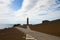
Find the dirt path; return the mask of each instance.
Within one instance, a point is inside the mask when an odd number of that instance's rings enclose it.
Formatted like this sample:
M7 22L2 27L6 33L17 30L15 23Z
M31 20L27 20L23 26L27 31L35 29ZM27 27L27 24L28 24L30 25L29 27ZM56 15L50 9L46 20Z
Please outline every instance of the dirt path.
M60 37L50 35L43 33L32 30L30 28L24 29L26 28L14 27L20 31L25 32L23 33L28 34L38 40L60 40Z

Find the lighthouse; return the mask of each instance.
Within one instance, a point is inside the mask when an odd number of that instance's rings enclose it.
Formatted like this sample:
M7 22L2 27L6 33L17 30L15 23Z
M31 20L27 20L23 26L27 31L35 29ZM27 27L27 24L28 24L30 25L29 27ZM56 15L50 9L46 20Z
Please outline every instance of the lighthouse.
M29 18L27 18L27 27L29 24Z
M29 18L27 18L27 24L26 35L26 40L37 40L29 34L27 34L31 32L31 30L29 26Z
M30 31L29 22L29 18L27 16L27 31Z

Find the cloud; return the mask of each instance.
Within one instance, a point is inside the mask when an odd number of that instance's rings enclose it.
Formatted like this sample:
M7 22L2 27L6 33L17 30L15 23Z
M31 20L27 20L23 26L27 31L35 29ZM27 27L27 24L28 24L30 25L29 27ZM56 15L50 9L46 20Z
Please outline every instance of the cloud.
M0 14L3 15L4 13L4 15L8 13L10 13L11 10L9 6L10 5L12 0L0 0Z
M55 9L58 7L60 7L60 4L58 4L57 5L56 0L24 0L23 4L22 7L23 5L22 9L19 10L15 12L15 16L17 17L17 21L21 20L22 21L26 21L26 18L29 17L30 19L31 24L33 19L33 22L35 19L36 24L39 23L44 20L51 20L60 19L59 15L60 17L60 12ZM43 14L45 15L40 15ZM38 20L39 20L39 21L38 22ZM34 25L34 22L33 23Z
M13 10L11 10L10 5L12 2L13 1L15 0L11 0L5 1L7 0L3 0L1 1L0 2L0 15L1 19L0 17L0 23L5 24L12 24L19 23L24 24L26 22L26 18L29 17L29 19L30 23L35 24L40 23L44 20L51 20L60 19L60 11L59 13L60 9L58 12L57 8L60 7L60 4L58 4L57 5L56 0L24 0L22 6L22 8L18 10L13 13ZM3 5L2 6L2 4L3 4Z
M24 0L22 5L21 9L20 9L16 11L12 10L11 5L14 0L0 0L0 24L16 24L17 23L26 24L26 18L29 17L29 23L34 24L36 24L40 23L44 20L48 20L52 21L50 20L60 19L60 11L59 6L60 8L60 2L59 4L60 1L56 0ZM7 25L3 25L5 26L0 25L1 27L0 28L4 28L8 26Z
M0 23L3 24L8 23L9 20L10 22L13 17L14 19L13 15L13 11L10 7L10 6L12 2L13 1L15 0L0 0ZM11 16L12 16L12 17L11 18Z

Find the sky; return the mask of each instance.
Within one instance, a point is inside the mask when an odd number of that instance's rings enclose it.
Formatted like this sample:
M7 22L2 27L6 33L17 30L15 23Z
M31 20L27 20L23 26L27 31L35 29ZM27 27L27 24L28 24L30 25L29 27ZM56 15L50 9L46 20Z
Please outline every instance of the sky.
M22 24L26 24L26 20L27 16L29 19L29 23L32 24L37 24L42 23L43 20L47 20L52 21L53 20L60 19L60 0L0 0L0 24L17 24L18 23ZM6 25L4 25L4 26L5 26Z

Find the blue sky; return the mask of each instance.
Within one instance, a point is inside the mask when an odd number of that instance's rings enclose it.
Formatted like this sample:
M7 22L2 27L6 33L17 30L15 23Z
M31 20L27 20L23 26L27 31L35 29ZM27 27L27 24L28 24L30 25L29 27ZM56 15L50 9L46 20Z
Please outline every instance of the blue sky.
M29 20L30 24L36 24L40 23L44 20L48 20L52 21L53 20L60 19L60 0L6 0L8 1L4 0L0 0L0 24L15 24L19 23L22 24L26 24L26 18L29 17Z
M17 10L21 8L22 6L23 0L14 0L12 3L12 8L13 10Z
M32 1L32 0L30 0L30 3L24 3L24 0L23 0L23 5L20 6L23 7L26 4L29 4L25 7L26 8L26 10L22 8L23 10L22 10L23 12L21 13L22 15L21 16L29 17L30 18L30 21L32 24L36 23L41 22L42 20L50 20L51 21L52 20L60 19L59 15L60 16L60 12L59 12L60 11L60 6L59 6L60 5L60 0L54 0L53 1L51 0L51 2L52 4L49 5L47 1L49 1L49 0L47 0L45 1L43 0L43 1L41 1L42 2L41 5L40 4L37 4L41 6L41 10L42 12L39 12L40 10L37 9L33 9L37 5L35 3L37 3L39 0L34 0ZM20 17L20 12L18 11L16 15L17 17ZM48 17L45 17L45 16L55 15L54 17L53 16L48 18ZM38 10L35 15L33 10ZM47 4L42 4L43 2L47 2ZM27 13L24 12L24 10L26 11ZM56 17L56 13L58 17ZM21 18L20 20L22 19L23 20L22 18L24 17ZM18 8L20 7L18 6ZM31 14L31 12L33 13ZM50 14L49 12L51 12ZM37 17L39 17L38 19ZM46 9L45 6L46 6ZM45 18L45 19L42 19ZM17 21L20 22L20 21ZM22 2L21 3L22 4ZM42 5L44 5L42 6ZM38 7L38 8L40 8ZM29 11L31 11L29 12ZM19 14L17 15L17 14ZM31 17L31 16L33 16ZM27 0L26 0L27 1ZM19 3L19 2L18 2ZM37 8L37 7L36 8ZM21 9L20 9L21 10ZM24 13L23 12L24 12ZM58 13L58 14L57 13ZM36 17L36 18L35 18ZM41 18L40 18L41 17ZM26 19L26 18L25 18ZM18 19L19 20L19 19ZM26 20L25 21L26 21ZM33 21L32 20L33 20ZM35 20L35 21L34 21Z

